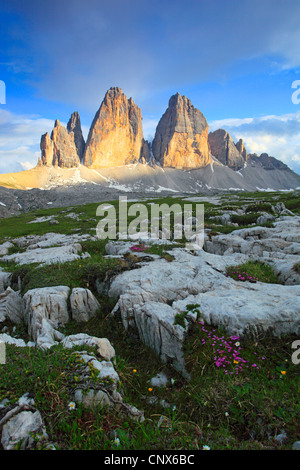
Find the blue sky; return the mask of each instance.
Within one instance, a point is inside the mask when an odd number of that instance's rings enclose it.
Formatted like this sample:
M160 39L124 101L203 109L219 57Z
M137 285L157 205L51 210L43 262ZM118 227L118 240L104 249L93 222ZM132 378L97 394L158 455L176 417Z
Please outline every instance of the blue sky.
M300 104L292 103L292 83L300 78L300 2L296 0L204 0L138 0L80 0L42 1L0 0L1 27L0 34L0 79L6 84L6 104L0 104L0 172L17 171L34 166L38 160L40 135L51 130L56 117L65 124L74 110L79 111L85 136L108 88L115 86L121 87L126 95L133 98L142 111L145 138L153 138L157 123L167 106L170 96L177 92L187 96L206 117L211 130L222 127L229 131L235 141L243 137L248 151L259 153L266 152L282 160L300 174Z

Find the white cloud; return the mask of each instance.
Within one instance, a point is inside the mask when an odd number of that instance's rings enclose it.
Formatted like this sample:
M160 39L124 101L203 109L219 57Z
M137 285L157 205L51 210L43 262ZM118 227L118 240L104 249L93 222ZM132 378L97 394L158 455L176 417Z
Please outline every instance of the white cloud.
M20 171L36 165L40 151L39 147L41 135L52 130L54 121L37 116L17 115L5 110L0 110L0 173Z
M284 162L294 171L300 174L300 112L276 116L272 115L256 118L233 119L233 118L209 122L211 132L222 127L231 135L235 142L241 138L243 139L248 152L260 154L265 152Z
M281 160L300 175L300 112L278 116L272 115L256 118L250 117L242 119L231 118L209 122L210 132L222 127L230 133L235 142L239 139L243 139L248 152L259 154L265 152ZM52 120L36 116L16 115L5 110L0 110L0 173L20 171L34 167L40 155L40 141L41 135L52 130L54 124ZM158 120L151 117L143 120L143 130L145 139L151 140L154 136ZM88 132L88 127L83 125L83 133L86 138Z
M147 139L150 143L152 141L155 135L156 128L159 121L158 119L152 118L144 118L142 122L143 130L143 134L146 141Z

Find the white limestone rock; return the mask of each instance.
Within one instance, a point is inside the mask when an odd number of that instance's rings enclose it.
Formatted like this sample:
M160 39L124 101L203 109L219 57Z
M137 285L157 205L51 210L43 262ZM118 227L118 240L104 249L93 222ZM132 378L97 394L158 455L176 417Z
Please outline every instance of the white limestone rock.
M77 322L85 322L96 315L100 308L100 304L99 303L93 294L89 289L81 288L73 288L70 298L70 302L72 314L72 319Z
M0 334L0 342L1 342L14 345L18 347L25 347L27 346L24 340L12 337L9 335L5 333L1 333L3 334Z
M12 450L16 449L16 446L21 443L21 449L33 447L34 440L31 434L41 434L44 439L48 438L41 415L39 411L22 411L10 419L5 423L2 430L1 443L5 451L6 450Z
M13 247L14 245L10 241L6 241L8 242L5 242L1 244L0 245L0 256L7 255L9 251L9 249Z
M5 290L10 284L11 273L7 272L1 270L1 267L0 270L0 294L4 292Z
M246 333L249 329L269 331L277 335L299 331L300 313L300 286L290 286L257 282L256 284L242 283L225 276L226 266L241 264L249 259L249 254L237 253L221 256L200 250L195 256L181 249L175 249L172 253L176 259L170 263L160 259L138 269L124 272L115 277L110 286L109 295L120 298L111 314L114 315L119 311L125 329L135 328L143 342L150 347L166 362L171 361L177 369L184 372L184 365L182 346L188 325L186 329L174 324L176 314L183 312L187 304L200 304L199 308L207 322L225 326L228 331L238 334Z
M16 292L9 287L2 293L0 293L0 323L8 319L13 323L17 325L23 322L24 316L24 302L19 292Z
M110 361L115 358L115 351L113 347L107 338L101 338L93 337L87 334L79 333L80 334L66 336L62 342L63 347L68 348L72 348L76 346L82 346L86 345L92 347L97 347L97 351L100 356L104 359Z
M47 320L54 329L57 329L61 326L65 325L69 320L69 316L67 303L70 290L70 288L66 286L57 286L51 287L38 288L27 291L24 296L25 306L25 315L24 313L25 322L28 327L28 332L35 342L39 338L37 337L45 335L45 323L43 319Z
M91 256L87 253L82 253L82 246L78 243L75 243L65 246L46 248L38 248L19 253L15 253L11 255L4 256L1 260L8 262L12 261L19 265L28 264L38 263L42 265L46 264L63 263L70 261L73 261L79 258L85 258Z

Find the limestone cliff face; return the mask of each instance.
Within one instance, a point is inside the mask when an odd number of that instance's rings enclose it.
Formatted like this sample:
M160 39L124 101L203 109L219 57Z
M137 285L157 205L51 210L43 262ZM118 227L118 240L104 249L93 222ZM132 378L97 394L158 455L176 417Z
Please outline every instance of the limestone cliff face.
M236 144L236 148L237 148L239 152L242 156L244 160L245 161L246 161L248 156L247 151L244 145L243 139L239 139L239 140Z
M259 163L262 167L263 169L268 170L276 170L290 171L289 167L286 164L279 160L274 157L270 156L266 153L262 153L259 157L257 154L249 154L248 157L249 162Z
M73 135L73 137L74 141L80 161L82 161L85 147L85 141L83 137L81 125L80 117L78 112L73 112L67 125L68 134Z
M208 142L208 125L204 116L198 109L193 106L188 98L177 93L170 98L168 107L158 124L152 146L154 158L164 167L185 168L195 168L205 166L212 162Z
M215 131L208 134L208 141L210 146L211 154L215 157L224 165L228 166L234 170L242 169L247 158L247 152L241 139L236 146L230 135L224 129L219 129Z
M100 107L96 114L91 126L86 144L83 160L84 165L93 168L103 168L123 165L139 161L144 143L142 127L142 118L140 109L134 102L132 98L128 99L120 88L114 87L108 90Z
M58 166L62 168L70 168L75 167L80 165L80 159L78 155L73 135L68 133L67 129L63 126L62 126L58 120L56 120L54 128L51 135L51 139L53 142L53 165Z
M48 133L42 135L40 144L41 152L41 164L48 167L57 166L63 168L71 168L79 166L81 162L84 146L84 141L81 130L80 119L78 113L73 113L69 121L67 130L57 119L55 122L54 128L50 137Z
M41 148L41 157L39 160L38 164L40 165L40 161L45 166L49 167L53 166L53 142L50 138L48 132L41 136L40 150Z

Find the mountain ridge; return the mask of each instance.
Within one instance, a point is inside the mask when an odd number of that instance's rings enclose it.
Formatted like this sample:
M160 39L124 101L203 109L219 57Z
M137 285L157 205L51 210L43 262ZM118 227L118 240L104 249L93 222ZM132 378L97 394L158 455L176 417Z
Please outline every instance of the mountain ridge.
M275 158L263 153L259 156L255 154L248 154L242 138L236 144L226 130L220 129L210 132L206 118L199 109L195 108L188 98L177 93L170 98L168 106L158 123L152 144L145 140L143 135L141 110L134 102L132 98L128 99L120 87L111 87L106 93L103 100L92 121L86 143L83 139L79 113L75 111L71 116L66 130L56 119L51 139L47 133L41 137L41 156L37 165L54 166L72 168L82 164L90 168L107 168L140 162L181 169L202 168L212 163L214 157L221 163L237 171L241 169L249 158L261 163L266 169L270 169L274 166ZM275 163L275 167L284 170L286 164L279 164Z
M35 168L19 172L0 175L0 186L10 190L27 191L41 190L40 196L45 192L65 189L65 199L71 203L77 197L83 201L88 201L87 189L93 201L103 197L116 198L118 193L125 193L140 197L146 194L208 193L212 191L223 191L294 190L300 187L300 177L281 161L264 153L260 155L248 153L242 139L235 143L227 131L222 128L210 133L205 116L194 106L188 98L177 93L170 98L168 107L158 124L152 144L145 140L143 135L141 110L134 102L132 98L128 99L120 88L112 87L107 92L92 122L86 143L82 134L79 112L75 111L71 116L66 127L56 120L51 135L47 133L41 136L41 155ZM0 197L0 210L6 215L6 202ZM74 187L79 191L75 196Z

